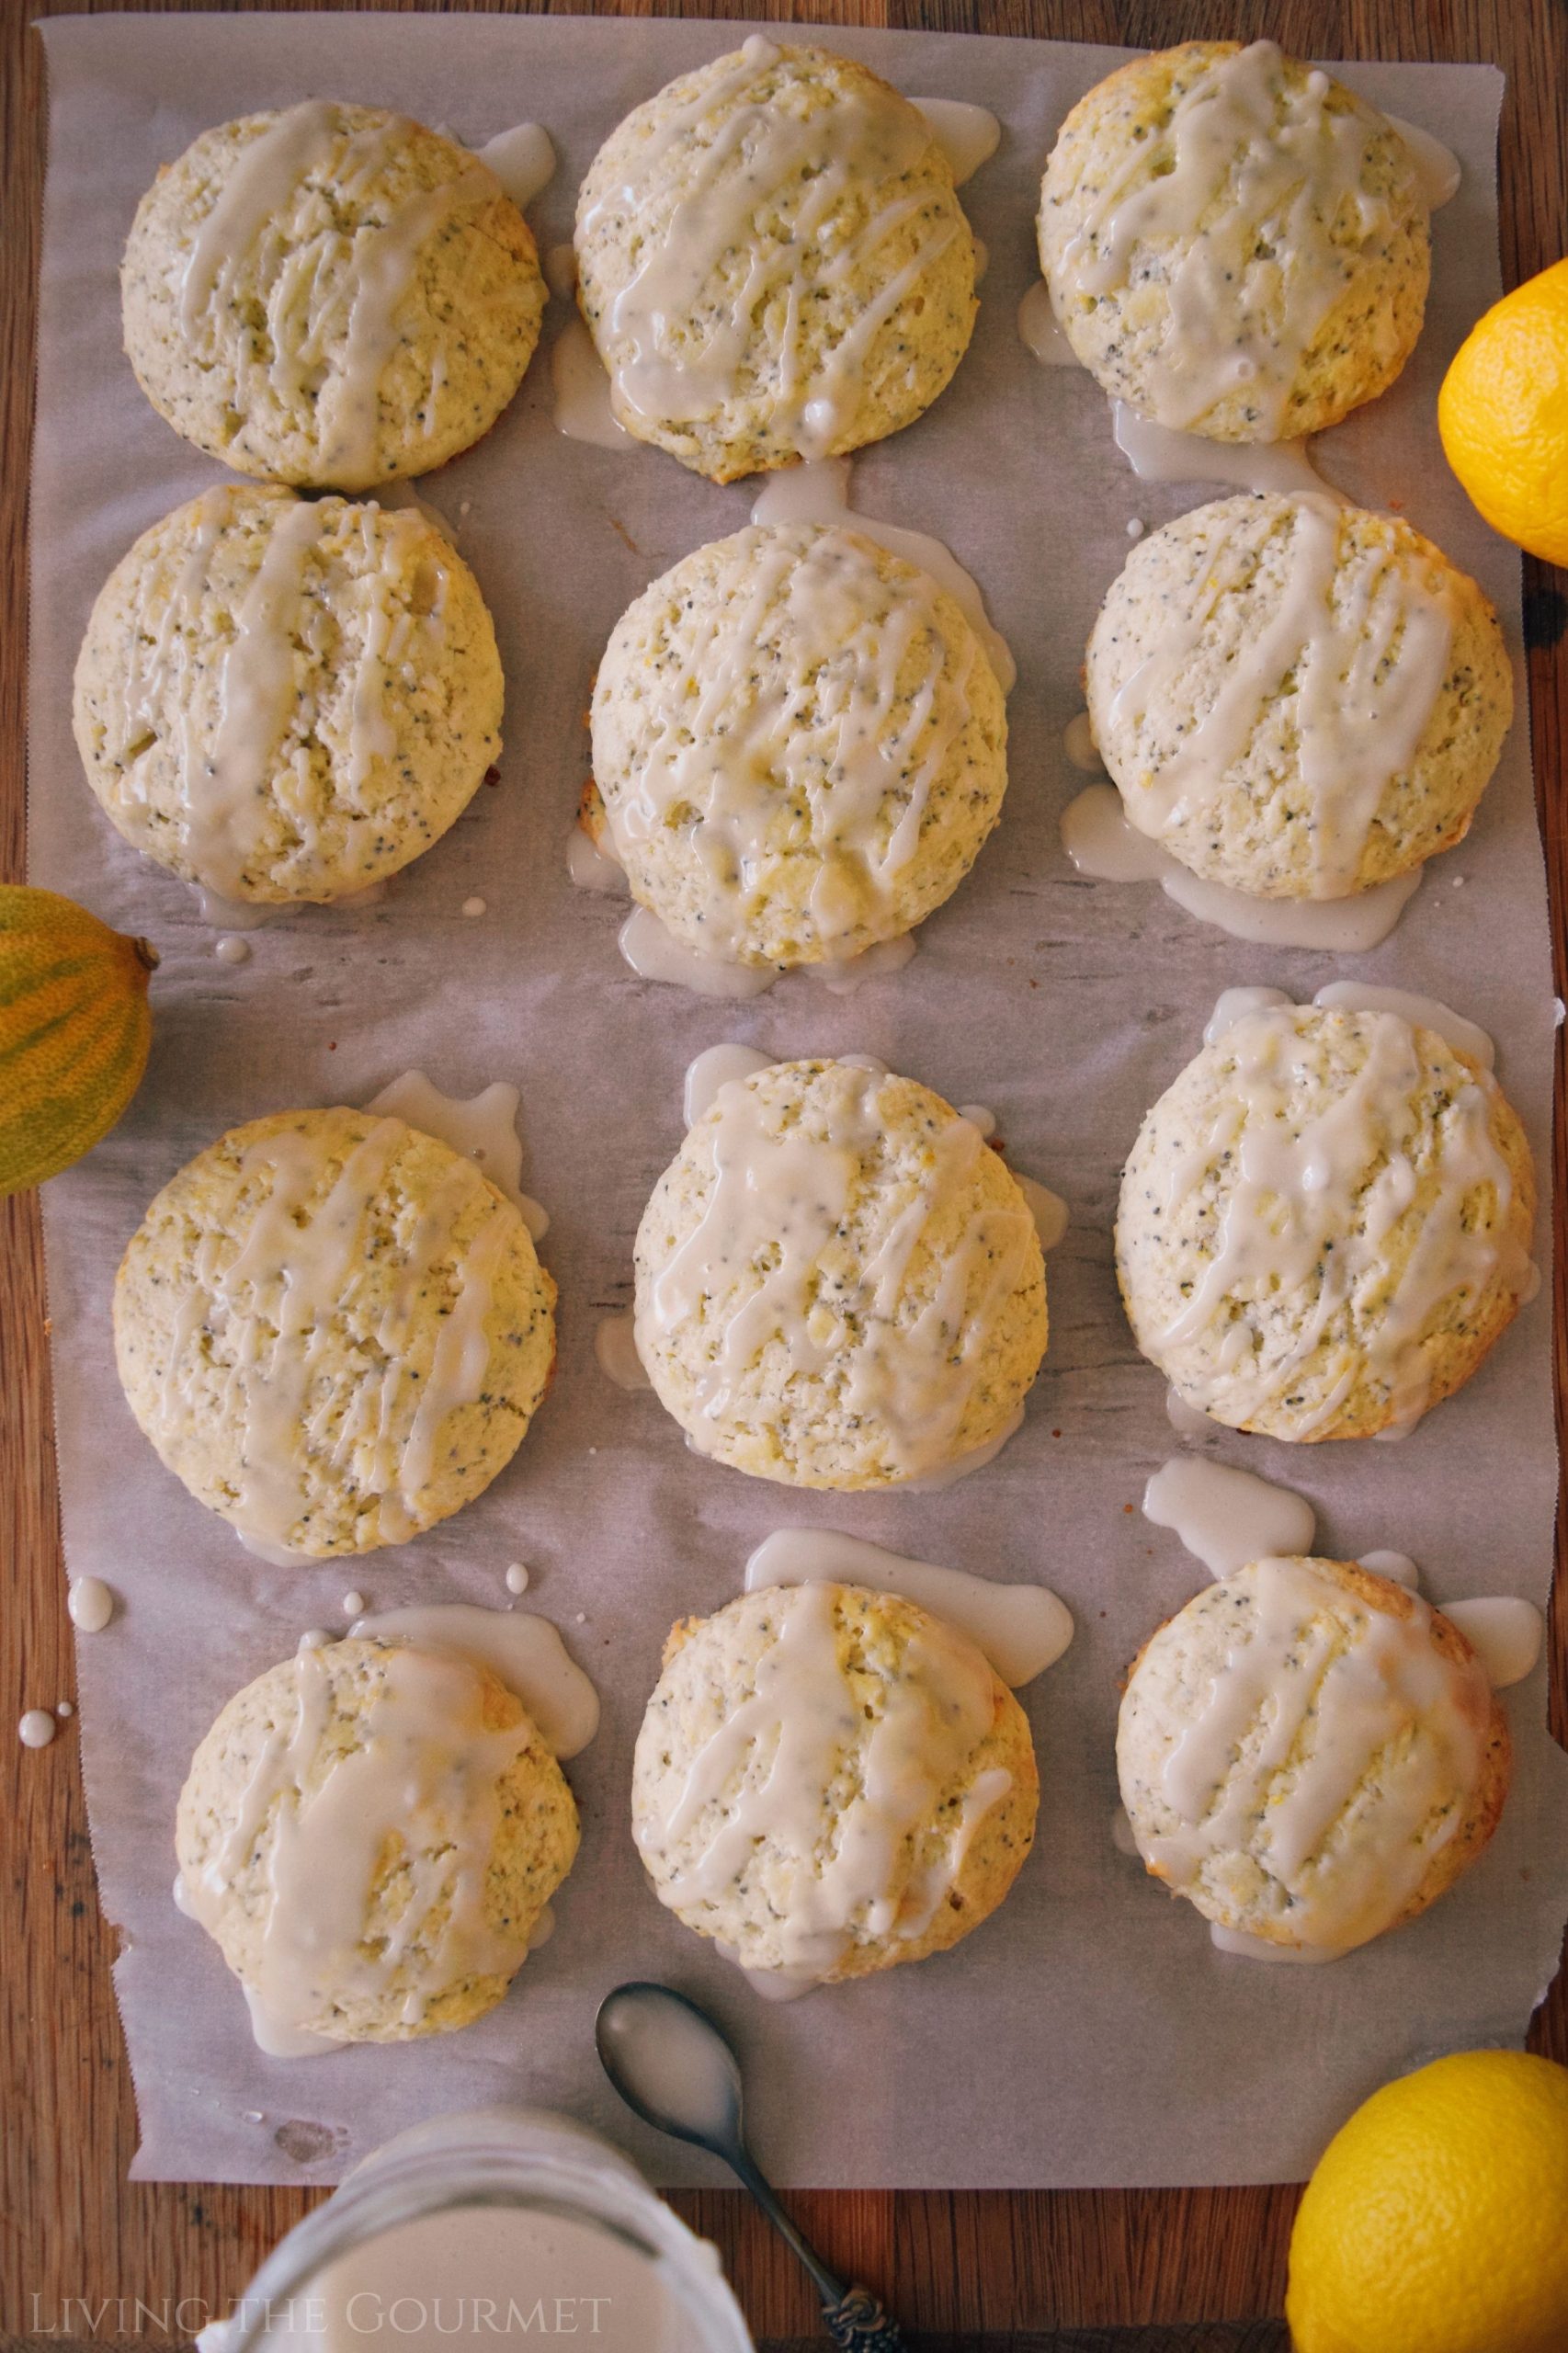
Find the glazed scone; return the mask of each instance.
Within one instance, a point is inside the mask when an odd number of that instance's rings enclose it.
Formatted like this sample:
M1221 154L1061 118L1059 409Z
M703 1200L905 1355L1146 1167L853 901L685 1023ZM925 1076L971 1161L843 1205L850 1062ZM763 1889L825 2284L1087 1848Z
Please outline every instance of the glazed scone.
M198 1748L177 1805L176 1834L180 1903L212 1936L245 1991L259 2042L277 2056L301 2055L319 2039L343 2042L395 2042L463 2027L493 2009L525 1960L531 1930L573 1863L579 1837L575 1803L559 1766L518 1699L485 1667L463 1658L354 1638L301 1651L257 1677L227 1704Z
M1430 269L1429 214L1413 155L1392 123L1324 73L1263 42L1195 42L1133 60L1092 89L1068 115L1046 165L1038 226L1040 258L1057 316L1074 352L1107 392L1158 423L1228 442L1277 441L1320 431L1385 390L1399 373L1420 335Z
M635 898L697 954L733 962L787 966L848 958L912 928L956 890L997 820L1006 786L1006 719L1002 689L968 620L928 575L849 529L806 523L754 527L690 554L642 594L616 626L598 670L592 704L593 767L612 849Z
M496 177L478 157L406 117L368 107L312 100L284 111L252 114L205 131L157 179L140 203L120 268L125 349L152 405L185 438L240 472L296 484L351 491L434 470L483 437L514 395L536 346L546 297L532 233Z
M1046 1348L1045 1264L1030 1211L1014 1177L973 1125L922 1085L855 1061L781 1063L722 1086L653 1190L635 1240L635 1342L654 1391L699 1451L754 1475L800 1486L846 1490L890 1485L940 1471L1011 1434Z
M981 1653L952 1627L901 1597L841 1585L810 1584L750 1592L706 1620L685 1620L673 1630L635 1747L632 1832L659 1900L744 1968L797 1984L843 1982L949 1949L1002 1902L1029 1850L1038 1804L1038 1775L1028 1718Z
M1534 1287L1528 1253L1537 1195L1530 1151L1518 1120L1487 1069L1399 1013L1307 1006L1274 1006L1242 1018L1196 1057L1147 1114L1123 1175L1116 1233L1118 1277L1135 1340L1181 1397L1221 1423L1292 1441L1369 1437L1388 1427L1406 1427L1469 1378Z
M554 1282L539 1262L521 1215L465 1156L400 1120L342 1108L277 1114L233 1130L183 1167L154 1199L125 1254L114 1293L114 1323L119 1374L134 1415L166 1466L264 1556L317 1558L360 1552L410 1539L477 1496L513 1456L543 1394L554 1362Z
M1260 1561L1204 1589L1153 1636L1133 1665L1120 1707L1116 1754L1122 1797L1144 1865L1222 1931L1324 1957L1350 1949L1426 1909L1477 1857L1495 1829L1510 1784L1511 1755L1506 1721L1464 1635L1416 1595L1349 1562L1296 1557Z
M93 790L124 838L170 870L230 900L261 903L324 902L355 892L403 869L452 825L499 755L504 684L492 620L474 578L448 539L419 512L327 497L309 502L278 486L218 486L172 512L136 540L98 595L75 668L74 735Z
M717 481L853 450L913 423L944 390L967 348L976 313L974 243L946 157L916 108L862 65L816 47L783 47L756 34L741 48L678 78L628 115L601 147L580 190L575 230L579 305L610 377L613 410L628 431Z
M1406 871L1462 838L1496 763L1513 710L1512 668L1495 612L1478 585L1403 521L1318 497L1240 495L1197 507L1141 541L1108 593L1089 642L1085 681L1093 733L1131 823L1198 874L1255 896L1329 899L1365 890Z

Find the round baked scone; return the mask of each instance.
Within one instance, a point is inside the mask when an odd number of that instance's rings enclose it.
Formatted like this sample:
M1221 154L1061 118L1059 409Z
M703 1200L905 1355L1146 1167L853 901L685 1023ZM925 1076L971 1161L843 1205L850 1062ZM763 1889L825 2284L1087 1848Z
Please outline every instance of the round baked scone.
M1408 870L1462 838L1494 767L1513 713L1511 665L1495 613L1481 588L1402 519L1340 506L1326 496L1241 495L1196 507L1141 541L1109 591L1088 643L1085 683L1093 733L1131 823L1198 874L1256 896L1330 899L1364 890Z
M343 1108L278 1113L231 1131L183 1167L154 1199L126 1252L115 1287L114 1323L119 1374L134 1415L167 1467L266 1557L316 1558L365 1552L412 1538L478 1495L513 1456L544 1392L554 1362L554 1290L517 1210L462 1154L400 1120Z
M227 1704L196 1751L177 1807L178 1901L212 1937L244 1989L258 2042L275 2056L301 2055L321 2042L396 2042L463 2027L495 2006L526 1958L531 1931L573 1863L578 1842L577 1808L559 1766L517 1698L481 1664L410 1646L355 1639L302 1650L257 1677Z
M956 196L951 166L917 108L861 64L815 47L781 47L758 33L741 48L676 79L627 116L600 148L579 193L575 236L579 305L610 377L613 410L628 431L718 481L856 449L913 423L946 387L968 346L976 313L974 240Z
M1508 1727L1482 1665L1461 1631L1414 1593L1350 1562L1293 1557L1262 1560L1202 1590L1151 1638L1133 1665L1120 1706L1116 1750L1122 1799L1145 1867L1222 1931L1325 1958L1356 1946L1427 1908L1477 1857L1495 1829L1510 1784Z
M643 592L616 625L598 671L592 704L593 769L611 844L635 898L697 954L733 962L788 966L846 959L912 928L956 890L997 820L1006 786L1006 719L1002 689L973 630L955 602L925 573L846 528L790 524L754 527L689 555Z
M75 736L92 789L124 838L177 875L233 900L264 903L323 902L349 894L401 870L448 831L500 754L503 677L491 619L472 574L443 533L418 513L249 484L215 487L168 515L136 540L99 593L75 666Z
M1469 1378L1534 1287L1529 1250L1537 1195L1530 1151L1518 1120L1487 1069L1437 1034L1394 1012L1284 1005L1248 1014L1203 1050L1148 1112L1123 1174L1116 1233L1118 1280L1136 1341L1184 1401L1229 1426L1293 1441L1363 1437L1412 1423Z
M1038 226L1040 258L1056 314L1074 350L1107 392L1159 424L1229 442L1276 441L1320 431L1386 389L1398 375L1420 335L1430 269L1429 212L1412 153L1391 121L1323 72L1259 42L1194 42L1134 60L1095 86L1067 116L1046 165Z
M891 1485L942 1470L1010 1436L1046 1348L1045 1266L1035 1225L1018 1184L976 1128L925 1086L861 1061L783 1062L722 1086L653 1189L636 1237L634 1338L654 1392L699 1451L751 1474L799 1486L846 1490Z
M515 394L536 345L546 298L532 233L494 174L476 155L406 117L363 106L312 100L283 111L252 114L205 131L155 181L140 203L120 268L125 348L151 404L185 438L241 473L302 485L354 490L432 471L483 437Z
M1027 1716L980 1651L954 1628L902 1597L844 1585L809 1584L749 1592L707 1620L676 1624L635 1746L632 1834L660 1901L744 1969L797 1987L857 1978L950 1948L999 1905L1029 1851L1038 1807L1039 1778Z

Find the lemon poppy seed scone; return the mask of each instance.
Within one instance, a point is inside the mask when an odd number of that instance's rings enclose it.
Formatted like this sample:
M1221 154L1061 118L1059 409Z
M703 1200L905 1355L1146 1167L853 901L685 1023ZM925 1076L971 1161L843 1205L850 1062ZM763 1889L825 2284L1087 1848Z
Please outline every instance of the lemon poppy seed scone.
M722 1085L653 1190L635 1239L636 1349L656 1393L699 1451L756 1476L810 1488L857 1489L898 1484L996 1449L1017 1425L1048 1338L1045 1275L1040 1239L1019 1185L974 1125L924 1086L866 1062L816 1060L779 1063Z
M1297 1557L1260 1561L1202 1590L1153 1636L1134 1664L1121 1704L1116 1746L1121 1795L1145 1866L1223 1932L1323 1957L1347 1949L1420 1913L1457 1880L1492 1836L1506 1798L1512 1765L1507 1726L1481 1664L1460 1631L1416 1595L1351 1563Z
M178 1900L212 1937L244 1989L258 2042L275 2056L302 2055L322 2042L394 2042L461 2028L492 2010L526 1959L530 1935L575 1858L577 1810L559 1765L519 1700L482 1664L411 1646L355 1639L302 1650L257 1677L227 1704L198 1748L177 1805Z
M945 388L965 352L976 316L974 241L956 195L951 167L925 119L902 95L860 64L815 47L783 47L756 34L741 48L678 78L634 110L606 140L581 187L575 229L579 305L610 377L613 410L628 431L718 481L856 449L913 423Z
M1000 1904L1029 1850L1038 1806L1039 1778L1028 1721L1017 1701L967 1636L903 1598L851 1586L810 1584L750 1592L707 1620L675 1627L635 1746L632 1832L659 1900L744 1969L793 1987L853 1979L950 1948Z
M1513 713L1512 668L1496 615L1479 586L1404 522L1314 496L1226 497L1192 510L1140 542L1108 595L1089 642L1085 681L1093 733L1131 823L1198 874L1256 896L1342 898L1402 874L1462 838L1494 767Z
M483 437L516 392L536 345L546 298L531 231L493 172L475 155L406 117L362 106L312 100L284 111L253 114L202 132L142 199L125 251L121 281L126 353L152 404L184 437L241 473L302 485L354 491L435 469Z
M1490 1073L1470 1055L1396 1012L1284 1006L1247 1014L1198 1055L1148 1113L1123 1174L1116 1235L1119 1282L1136 1341L1186 1402L1228 1426L1296 1441L1363 1437L1408 1426L1468 1379L1533 1289L1534 1166L1523 1129Z
M279 1113L233 1130L183 1167L155 1199L128 1248L116 1283L114 1320L119 1375L136 1417L167 1467L265 1557L315 1558L360 1552L411 1538L477 1496L512 1457L545 1390L554 1361L554 1289L517 1211L461 1154L397 1120L341 1108Z
M491 619L474 577L446 537L419 513L337 499L305 500L278 486L227 485L206 492L143 533L115 569L97 600L75 670L74 728L91 787L121 835L168 870L230 900L264 903L321 902L349 894L402 870L455 823L499 754L504 682Z
M912 928L956 889L996 821L1006 788L1006 721L1002 689L968 620L928 575L846 529L797 524L754 527L694 552L646 589L617 624L598 671L592 705L594 773L611 847L635 897L695 953L723 961L782 966L846 959Z
M1385 390L1399 373L1420 335L1430 268L1429 214L1414 156L1392 123L1324 73L1263 42L1196 42L1134 60L1092 89L1068 115L1046 165L1038 226L1040 258L1056 314L1076 355L1107 391L1159 424L1229 442L1276 441L1320 431Z

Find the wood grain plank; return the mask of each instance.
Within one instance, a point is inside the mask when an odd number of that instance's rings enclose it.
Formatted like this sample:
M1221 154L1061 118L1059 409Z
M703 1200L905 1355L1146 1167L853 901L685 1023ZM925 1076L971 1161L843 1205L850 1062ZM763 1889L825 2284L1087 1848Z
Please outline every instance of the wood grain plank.
M181 2295L221 2310L313 2192L125 2183L135 2119L108 1974L115 1939L97 1914L74 1744L67 1735L39 1755L0 1739L0 1947L7 1958L0 2016L0 2344L57 2352L76 2339L153 2350L168 2334L116 2319L117 2300L142 2298L153 2313ZM1267 2188L1040 2193L811 2193L791 2201L830 2257L895 2298L927 2353L1284 2353L1278 2313L1294 2191ZM963 30L1156 46L1192 37L1273 37L1301 54L1497 62L1509 75L1502 133L1504 267L1509 284L1559 257L1568 244L1568 71L1562 0L795 0L767 9L748 0L608 0L577 13L708 17ZM0 1620L0 1724L74 1689L55 1500L46 1322L36 1199L0 1203L0 1537L8 1586ZM81 9L84 0L0 7L0 572L7 626L0 633L0 874L20 875L24 823L26 493L43 124L42 59L27 17ZM1526 564L1532 740L1552 902L1558 991L1567 996L1568 832L1562 786L1568 746L1568 582L1545 566ZM673 2201L720 2245L758 2336L818 2346L811 2299L783 2253L737 2194L703 2191ZM1558 1577L1554 1608L1553 1726L1568 1730L1568 1579ZM1568 1983L1561 1974L1532 2030L1532 2046L1568 2061ZM1568 1257L1560 1207L1555 1336L1560 1427L1568 1389ZM1568 1205L1568 1137L1561 1062L1554 1155L1559 1203ZM127 0L131 6L198 5L198 0ZM465 0L494 14L509 0Z

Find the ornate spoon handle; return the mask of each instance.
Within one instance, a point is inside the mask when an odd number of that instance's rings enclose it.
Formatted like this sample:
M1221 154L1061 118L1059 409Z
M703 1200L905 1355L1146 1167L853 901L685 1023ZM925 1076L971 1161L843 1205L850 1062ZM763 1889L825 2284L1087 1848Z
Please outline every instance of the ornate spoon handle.
M823 2317L827 2330L843 2353L905 2353L903 2337L877 2299L864 2287L851 2285L837 2302L824 2303Z

